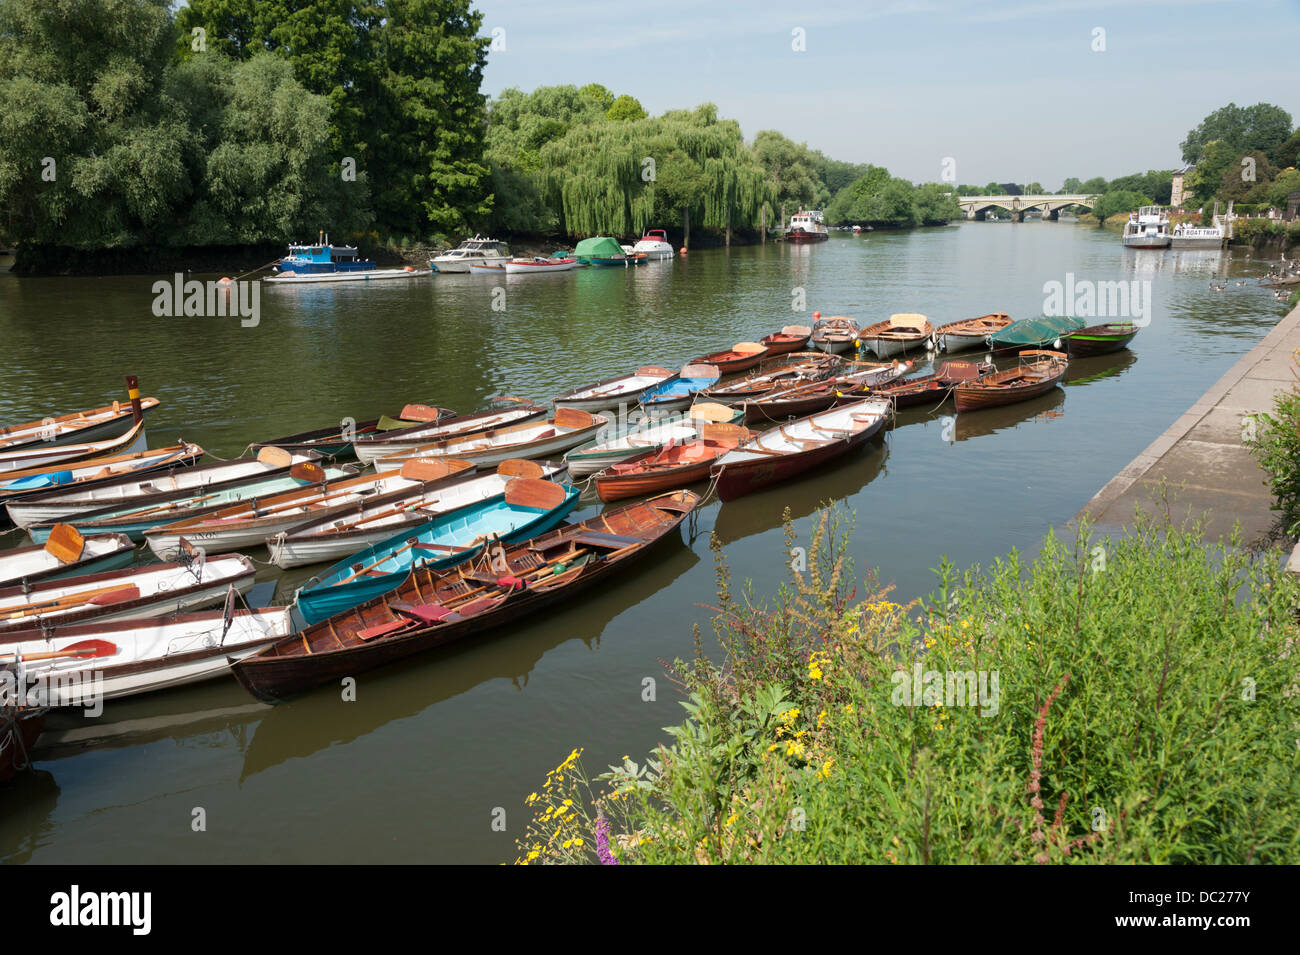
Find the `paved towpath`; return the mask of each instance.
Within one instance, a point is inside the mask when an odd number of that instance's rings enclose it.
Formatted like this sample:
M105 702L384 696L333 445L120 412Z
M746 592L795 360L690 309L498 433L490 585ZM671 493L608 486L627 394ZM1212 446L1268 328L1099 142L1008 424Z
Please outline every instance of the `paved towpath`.
M1277 519L1266 477L1243 442L1243 417L1272 409L1275 394L1295 384L1295 353L1300 347L1300 306L1292 310L1256 347L1244 356L1187 411L1092 498L1077 516L1090 515L1094 523L1113 526L1129 522L1136 507L1158 508L1162 482L1167 486L1171 512L1177 522L1188 515L1206 516L1205 536L1210 540L1228 537L1237 521L1247 544L1268 536Z

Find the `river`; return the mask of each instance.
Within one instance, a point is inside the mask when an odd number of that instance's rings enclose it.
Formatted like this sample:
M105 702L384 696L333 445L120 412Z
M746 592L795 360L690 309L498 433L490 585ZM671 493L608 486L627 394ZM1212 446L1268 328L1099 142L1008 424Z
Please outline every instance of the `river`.
M1037 546L1050 525L1060 526L1278 322L1283 308L1253 281L1267 266L1247 253L1123 251L1116 233L1065 222L966 223L900 233L836 234L827 244L706 250L641 268L506 278L448 275L371 287L263 288L256 328L232 318L156 318L152 285L159 277L0 279L0 354L8 371L0 399L0 423L28 420L122 397L122 376L132 372L163 405L149 419L155 445L184 438L226 458L252 441L399 410L416 401L470 412L498 393L545 399L576 385L649 363L671 365L821 314L877 321L895 312L922 312L936 324L999 310L1022 318L1042 313L1047 281L1150 280L1151 320L1127 352L1074 363L1065 387L1030 403L943 420L953 409L906 411L883 438L832 468L722 507L714 499L697 516L698 537L668 544L602 589L546 616L361 678L355 703L328 689L274 708L254 703L232 679L108 705L99 721L61 714L52 719L33 772L0 789L0 860L50 863L493 862L509 860L527 818L523 800L576 745L593 773L627 754L639 759L684 715L661 661L690 656L695 622L711 647L708 611L714 580L708 533L722 537L736 579L770 593L788 572L780 516L788 506L804 540L819 502L842 498L857 514L850 547L859 568L874 566L902 599L928 593L943 555L962 566ZM258 574L290 588L313 571L283 573L272 567ZM657 680L656 701L642 700L646 677ZM493 829L496 808L505 809L506 831ZM598 512L590 498L574 517ZM207 830L191 825L201 807ZM802 289L807 311L793 311ZM22 542L10 531L0 547Z

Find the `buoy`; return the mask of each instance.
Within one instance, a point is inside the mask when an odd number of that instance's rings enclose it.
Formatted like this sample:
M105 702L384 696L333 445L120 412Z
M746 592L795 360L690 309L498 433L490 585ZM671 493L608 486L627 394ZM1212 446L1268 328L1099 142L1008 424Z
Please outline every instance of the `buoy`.
M813 316L815 320L820 319L821 315L820 311L814 311Z
M688 249L684 247L683 247L680 252L681 256L686 256L688 253Z
M408 272L412 272L414 268L408 265L404 267L404 271Z
M234 285L234 280L228 277L224 277L219 280L218 284L225 286Z

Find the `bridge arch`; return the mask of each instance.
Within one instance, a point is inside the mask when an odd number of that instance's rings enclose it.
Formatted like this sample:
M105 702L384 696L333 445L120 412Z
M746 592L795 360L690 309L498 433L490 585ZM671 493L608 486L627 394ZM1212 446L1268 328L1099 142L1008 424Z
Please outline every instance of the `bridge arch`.
M975 218L977 214L992 208L999 208L1020 216L1026 211L1038 209L1046 215L1071 206L1081 206L1091 209L1100 195L1070 194L1072 195L1034 195L958 196L957 201L968 218Z

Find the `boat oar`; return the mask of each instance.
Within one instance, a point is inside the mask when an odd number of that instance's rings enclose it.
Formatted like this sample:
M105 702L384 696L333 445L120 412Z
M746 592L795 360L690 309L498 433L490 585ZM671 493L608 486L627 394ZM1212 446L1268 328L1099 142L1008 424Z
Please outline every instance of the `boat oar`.
M85 591L29 605L15 612L7 613L3 619L12 620L89 603L104 605L138 598L141 594L137 585L116 585L114 586Z
M25 662L74 657L82 658L105 657L117 654L120 650L116 645L108 641L99 639L87 639L70 645L62 650L19 655L15 654L14 658L15 662Z

